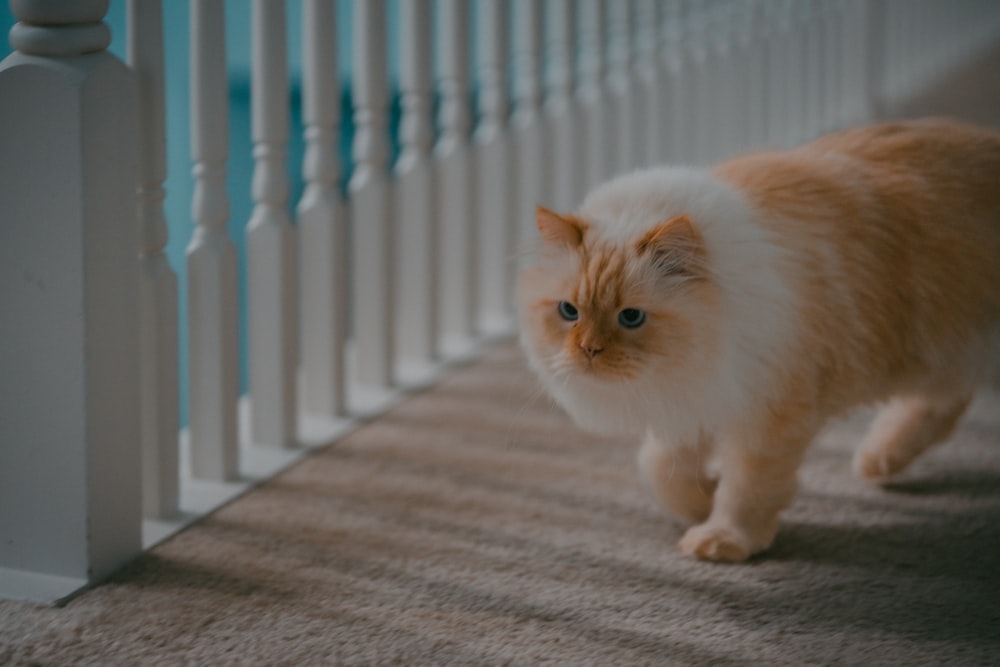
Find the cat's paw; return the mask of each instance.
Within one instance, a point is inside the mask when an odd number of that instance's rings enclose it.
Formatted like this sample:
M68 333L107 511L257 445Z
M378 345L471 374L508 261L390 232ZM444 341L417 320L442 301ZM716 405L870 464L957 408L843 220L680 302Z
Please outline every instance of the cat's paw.
M858 450L853 458L852 467L855 476L866 481L877 484L886 484L906 465L895 464L887 455L879 451Z
M755 548L753 541L747 536L730 527L714 525L710 523L706 523L690 527L680 541L680 547L684 553L702 560L733 563L742 562L763 548Z

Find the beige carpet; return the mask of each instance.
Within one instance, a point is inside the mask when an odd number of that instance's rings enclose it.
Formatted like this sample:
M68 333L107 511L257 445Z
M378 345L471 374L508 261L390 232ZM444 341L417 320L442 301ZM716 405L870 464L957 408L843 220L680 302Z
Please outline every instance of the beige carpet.
M666 518L636 483L633 443L583 436L537 392L516 348L503 346L339 443L315 455L149 553L108 582L60 608L0 601L0 664L31 665L225 665L402 664L427 665L650 664L709 665L744 664L973 665L1000 664L1000 397L980 399L952 442L923 459L891 490L871 488L849 476L849 456L867 420L863 413L833 425L815 445L802 473L802 487L771 553L742 566L721 566L687 560L674 547L682 529Z

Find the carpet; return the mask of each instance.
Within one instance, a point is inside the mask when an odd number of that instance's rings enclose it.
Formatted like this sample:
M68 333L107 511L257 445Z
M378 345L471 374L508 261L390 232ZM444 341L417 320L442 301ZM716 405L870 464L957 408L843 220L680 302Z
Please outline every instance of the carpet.
M813 446L801 473L801 492L785 515L773 549L743 565L724 566L684 558L675 546L684 528L667 517L639 485L634 465L635 443L582 434L542 396L514 345L503 345L336 444L318 452L143 556L106 582L59 608L0 600L0 665L283 665L350 664L465 665L811 665L996 665L1000 654L1000 395L981 396L950 442L930 453L887 490L853 479L848 461L871 413L861 411L831 425Z

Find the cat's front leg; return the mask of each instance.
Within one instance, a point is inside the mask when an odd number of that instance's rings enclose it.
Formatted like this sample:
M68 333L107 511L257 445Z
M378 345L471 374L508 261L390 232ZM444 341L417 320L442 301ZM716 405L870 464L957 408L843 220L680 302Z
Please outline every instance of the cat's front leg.
M705 441L693 446L674 445L648 432L638 453L638 462L640 471L659 501L672 513L685 520L697 523L707 519L712 509L712 501L717 482L706 474L708 447Z
M681 550L700 559L722 562L740 562L768 548L777 533L779 514L791 501L797 486L797 471L809 438L783 439L777 440L771 439L766 446L749 447L739 443L723 443L720 451L721 475L716 489L711 513L706 521L689 529L680 542Z

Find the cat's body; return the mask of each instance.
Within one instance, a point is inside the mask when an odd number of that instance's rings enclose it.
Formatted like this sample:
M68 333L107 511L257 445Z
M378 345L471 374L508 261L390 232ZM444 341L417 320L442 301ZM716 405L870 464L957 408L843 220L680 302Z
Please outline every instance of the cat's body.
M945 121L921 121L877 126L834 134L792 151L744 156L709 170L664 168L625 175L593 191L576 214L561 216L540 208L538 222L543 241L537 262L522 272L519 295L524 349L549 391L576 421L588 429L643 436L639 463L660 499L674 512L694 523L680 543L684 551L705 559L739 561L771 545L779 514L793 497L797 468L810 441L829 418L859 404L888 401L858 451L854 466L861 476L882 481L902 469L917 455L949 434L978 386L1000 382L1000 134Z

